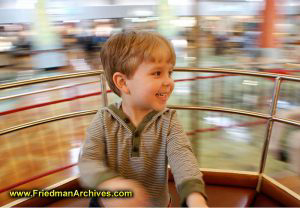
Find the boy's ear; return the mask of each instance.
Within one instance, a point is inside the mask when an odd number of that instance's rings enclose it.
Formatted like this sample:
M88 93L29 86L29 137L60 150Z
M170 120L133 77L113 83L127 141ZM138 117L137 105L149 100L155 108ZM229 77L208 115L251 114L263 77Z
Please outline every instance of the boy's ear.
M126 75L120 72L115 72L113 75L113 81L116 87L122 92L126 94L129 94L129 90L126 83L127 78Z

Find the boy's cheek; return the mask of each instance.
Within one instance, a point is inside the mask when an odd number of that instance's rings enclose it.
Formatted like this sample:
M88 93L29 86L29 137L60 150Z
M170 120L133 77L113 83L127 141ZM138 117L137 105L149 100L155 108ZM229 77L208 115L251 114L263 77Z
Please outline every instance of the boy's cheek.
M174 81L171 86L171 93L173 93L174 89Z

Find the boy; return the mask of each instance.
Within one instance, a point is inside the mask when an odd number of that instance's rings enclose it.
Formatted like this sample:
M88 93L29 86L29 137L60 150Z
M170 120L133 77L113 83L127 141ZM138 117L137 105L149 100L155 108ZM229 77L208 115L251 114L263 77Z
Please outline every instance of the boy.
M176 184L182 206L206 206L203 179L195 158L182 127L179 122L175 111L166 108L166 103L174 88L174 83L171 77L176 58L173 47L165 38L157 34L146 32L124 32L112 36L104 45L101 51L101 59L107 80L110 87L122 99L121 103L114 104L99 110L88 130L87 138L83 146L79 163L82 184L86 187L112 191L128 189L133 190L134 198L118 199L101 198L100 203L104 206L150 206L165 207L169 205L170 199L168 192L168 164L170 165Z

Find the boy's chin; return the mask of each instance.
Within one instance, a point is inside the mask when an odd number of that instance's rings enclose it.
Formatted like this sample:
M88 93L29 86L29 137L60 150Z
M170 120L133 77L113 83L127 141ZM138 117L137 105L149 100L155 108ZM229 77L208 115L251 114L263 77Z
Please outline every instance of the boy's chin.
M155 106L153 109L153 110L158 111L162 111L168 106L166 105L163 105L159 106Z

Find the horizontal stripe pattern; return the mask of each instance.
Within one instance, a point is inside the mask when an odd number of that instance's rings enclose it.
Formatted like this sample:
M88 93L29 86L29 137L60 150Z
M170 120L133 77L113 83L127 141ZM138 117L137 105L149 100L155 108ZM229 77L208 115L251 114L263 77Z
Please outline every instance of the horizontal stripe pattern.
M169 203L168 188L168 164L169 162L177 187L186 181L197 179L202 182L202 175L198 167L196 159L192 152L191 146L177 117L175 110L167 109L161 112L158 112L151 117L139 134L140 139L139 148L139 156L135 157L131 155L133 146L132 142L135 135L133 129L129 127L128 122L126 123L124 118L110 108L105 107L99 110L88 129L87 138L82 148L79 164L82 184L88 187L96 187L103 181L102 176L107 180L107 174L113 177L118 174L126 178L136 180L143 185L146 190L150 195L153 206L164 207ZM115 106L120 108L120 103Z

